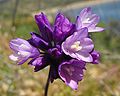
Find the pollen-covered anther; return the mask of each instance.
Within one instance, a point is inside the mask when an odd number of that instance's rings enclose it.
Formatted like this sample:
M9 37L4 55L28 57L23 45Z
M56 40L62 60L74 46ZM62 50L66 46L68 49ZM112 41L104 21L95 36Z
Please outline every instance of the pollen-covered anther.
M80 41L77 41L72 44L74 45L71 45L71 49L75 50L76 51L80 51L82 48L81 44L80 46Z

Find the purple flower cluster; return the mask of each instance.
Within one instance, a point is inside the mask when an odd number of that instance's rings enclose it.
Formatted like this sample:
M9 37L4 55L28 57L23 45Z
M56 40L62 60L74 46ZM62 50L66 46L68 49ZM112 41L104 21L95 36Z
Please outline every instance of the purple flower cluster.
M25 62L30 58L30 62L27 64L34 66L34 71L36 72L44 68L49 65L50 65L50 78L51 82L55 81L53 80L59 78L69 86L73 89L76 90L78 86L78 82L82 80L83 79L83 75L86 65L86 63L98 64L100 55L99 54L94 48L94 44L92 40L89 35L89 32L100 32L104 30L104 29L100 27L96 27L99 21L99 17L95 14L93 14L90 7L87 8L83 9L80 13L80 15L76 18L76 22L75 23L71 23L68 18L67 18L62 14L61 13L57 14L55 21L53 26L51 26L47 18L44 13L42 13L35 15L35 20L38 26L40 33L40 34L34 33L36 32L31 32L31 38L28 40L24 40L19 38L11 40L10 43L10 47L13 51L14 53L13 54L9 56L11 60L15 61L19 64L23 64Z

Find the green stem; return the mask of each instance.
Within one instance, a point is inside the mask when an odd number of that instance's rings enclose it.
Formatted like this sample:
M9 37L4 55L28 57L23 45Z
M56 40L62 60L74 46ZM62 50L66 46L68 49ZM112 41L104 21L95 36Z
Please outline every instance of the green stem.
M49 73L46 84L45 89L45 91L44 96L47 96L48 92L48 89L50 81L50 75L51 67L50 65Z

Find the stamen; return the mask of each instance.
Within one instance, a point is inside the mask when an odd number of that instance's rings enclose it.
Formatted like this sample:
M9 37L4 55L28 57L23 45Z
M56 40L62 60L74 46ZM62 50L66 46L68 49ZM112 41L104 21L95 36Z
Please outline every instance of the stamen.
M82 49L82 46L80 46L80 41L76 41L76 43L75 41L71 47L71 49L76 50L74 51L78 51Z
M19 46L23 49L27 49L26 50L30 48L24 44L22 44Z

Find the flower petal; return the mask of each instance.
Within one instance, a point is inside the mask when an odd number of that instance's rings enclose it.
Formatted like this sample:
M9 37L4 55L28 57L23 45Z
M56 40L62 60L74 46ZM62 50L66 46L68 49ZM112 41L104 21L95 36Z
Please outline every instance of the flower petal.
M18 63L17 61L18 65L20 65L26 62L29 58L30 57L26 57L22 58L19 58L19 59Z
M14 54L11 54L9 57L10 59L14 61L18 61L18 56Z
M88 29L87 28L83 28L81 29L77 32L76 32L72 35L68 37L65 41L65 42L62 43L62 48L63 52L67 55L70 53L68 52L72 53L69 51L73 51L69 49L71 48L70 47L75 41L80 40L88 36Z
M10 41L9 45L11 49L15 51L19 51L19 49L20 45L26 45L26 46L28 49L32 47L30 45L26 40L19 38L15 39L14 39Z
M86 17L87 19L90 15L91 17L92 11L91 7L86 7L88 8L84 8L80 13L80 17L82 21L86 20Z
M68 62L63 62L63 63L59 65L59 70L58 71L59 75L64 82L73 89L76 90L78 86L78 81L81 81L83 77L83 71L85 68L85 62L73 59Z
M79 60L82 60L86 62L92 62L93 60L92 56L87 52L79 52L74 54L78 57L75 57Z
M101 32L105 30L104 28L100 27L96 27L94 28L89 28L89 32Z
M82 28L87 27L88 28L88 32L94 32L103 31L103 28L98 29L100 28L98 27L99 28L96 27L99 22L100 18L100 17L95 14L93 14L91 8L89 7L85 8L80 12L80 14L76 19L76 27L77 31L81 29Z
M47 40L49 43L52 39L52 29L48 20L45 14L43 13L39 13L41 14L35 15L35 19L40 31L42 36L46 42Z
M89 38L85 38L81 40L81 44L82 48L81 51L84 52L91 52L93 50L94 46L94 45L91 39Z
M68 86L70 86L73 90L77 90L78 86L78 83L76 81L72 80L70 80L70 83L69 81Z
M63 14L59 13L60 14L57 14L54 25L54 40L55 38L56 42L60 42L65 39L65 37L71 34L72 34L73 28L74 30L73 25ZM72 29L72 30L71 31L71 29Z
M81 20L79 16L77 16L76 21L75 25L76 23L76 30L80 30L82 28L82 24Z
M31 53L29 52L20 50L18 53L18 55L22 56L23 57L30 57L31 55Z
M75 59L82 60L88 62L92 62L92 55L91 57L90 52L93 50L94 46L92 40L90 38L86 38L88 37L88 32L87 28L81 28L83 29L79 30L79 32L76 32L72 35L67 38L62 44L62 51L67 55L71 56L73 58L77 58ZM72 49L72 46L75 46L75 49Z
M34 66L35 66L34 71L36 72L44 68L48 65L48 62L45 56L41 57L40 57L32 59L28 64Z
M100 57L100 53L94 50L91 54L92 58L93 58L93 62L90 63L94 64L98 64L99 62Z
M49 48L49 44L41 38L41 36L33 32L31 32L32 38L31 38L28 40L30 44L34 46L35 47L40 48L42 50L47 50Z
M82 28L74 34L77 36L73 38L77 38L77 40L79 40L83 38L88 37L88 28L87 27L83 28Z

